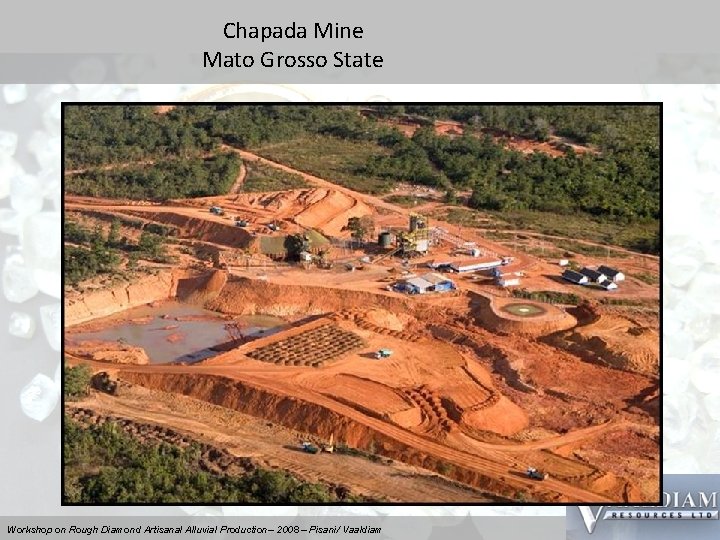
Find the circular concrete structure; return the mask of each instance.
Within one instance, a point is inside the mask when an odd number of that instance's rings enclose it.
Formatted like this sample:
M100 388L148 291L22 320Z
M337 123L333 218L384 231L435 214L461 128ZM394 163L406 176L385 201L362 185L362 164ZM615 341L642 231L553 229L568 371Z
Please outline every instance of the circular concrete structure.
M535 303L523 303L520 302L516 303L510 303L500 307L501 311L520 317L538 317L547 313L547 309Z

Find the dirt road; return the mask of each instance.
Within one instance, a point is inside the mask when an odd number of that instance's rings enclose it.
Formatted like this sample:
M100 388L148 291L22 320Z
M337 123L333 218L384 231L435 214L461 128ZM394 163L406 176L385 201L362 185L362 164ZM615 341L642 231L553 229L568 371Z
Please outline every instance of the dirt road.
M268 159L248 151L236 149L243 160L254 161L270 166L289 173L299 175L307 182L316 186L335 190L345 194L349 197L356 199L370 206L385 210L397 216L403 216L405 220L398 223L400 225L406 225L407 218L412 212L395 204L389 203L376 196L357 192L308 173ZM512 253L502 245L491 242L483 238L475 231L463 228L445 222L436 222L435 225L450 231L460 230L461 234L467 237L467 241L472 241L489 253L500 253L514 257L514 262L506 267L506 271L519 271L526 270L534 266L539 261L528 254L519 251Z
M607 497L598 494L553 478L540 483L526 478L517 469L513 470L512 465L515 461L513 457L501 458L497 452L504 450L501 444L489 452L478 449L474 454L446 446L431 439L398 426L364 414L353 408L306 388L298 389L291 381L290 385L273 374L262 371L241 370L236 366L210 365L178 366L160 365L138 366L117 366L113 369L142 373L181 374L196 377L200 375L214 375L238 380L277 395L293 396L303 401L308 401L351 420L367 426L377 432L410 448L416 449L452 465L492 477L517 490L534 492L539 489L557 494L562 500L592 503L609 502ZM107 365L95 364L96 369L106 369Z
M138 387L133 387L118 398L98 393L83 401L68 403L72 407L84 407L105 414L172 428L187 434L192 438L216 444L239 457L249 457L266 467L286 470L306 481L327 482L352 486L353 493L393 501L445 501L449 503L478 502L489 502L493 500L470 488L458 485L426 471L397 462L390 464L376 463L362 457L325 453L310 455L299 451L299 442L303 440L302 434L251 416L186 397Z
M243 161L241 161L239 174L227 194L238 194L242 192L242 187L244 182L247 175L247 169Z

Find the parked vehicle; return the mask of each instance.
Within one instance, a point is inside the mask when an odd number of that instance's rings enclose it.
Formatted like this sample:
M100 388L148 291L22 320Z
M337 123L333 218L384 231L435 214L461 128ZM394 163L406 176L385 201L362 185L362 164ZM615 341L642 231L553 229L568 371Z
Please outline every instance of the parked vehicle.
M303 442L301 446L301 448L304 452L312 454L317 454L320 450L318 447L309 442Z
M542 481L548 478L548 474L538 470L537 469L532 467L528 467L526 474L528 478Z

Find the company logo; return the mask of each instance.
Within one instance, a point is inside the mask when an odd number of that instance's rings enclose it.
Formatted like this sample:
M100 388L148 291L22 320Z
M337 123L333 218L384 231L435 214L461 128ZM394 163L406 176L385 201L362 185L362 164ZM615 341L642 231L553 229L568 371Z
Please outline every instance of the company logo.
M663 492L663 506L622 506L604 507L577 506L589 535L594 532L602 514L602 520L691 520L704 521L713 519L717 520L719 515L717 500L717 492Z
M579 506L578 508L581 514L584 523L589 534L593 533L599 517L604 507L605 506L600 506L596 513L594 513L589 506Z

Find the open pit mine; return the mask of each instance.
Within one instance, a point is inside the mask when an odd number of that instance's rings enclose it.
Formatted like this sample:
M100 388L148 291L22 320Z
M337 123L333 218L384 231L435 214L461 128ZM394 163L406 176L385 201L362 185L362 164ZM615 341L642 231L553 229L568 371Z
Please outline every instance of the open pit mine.
M68 364L87 363L98 377L88 398L65 404L69 415L89 423L112 417L177 443L195 439L223 451L228 463L244 458L306 478L346 486L356 493L392 502L484 503L522 501L553 503L654 503L659 497L659 392L657 320L639 313L632 315L598 301L608 292L562 281L561 269L531 255L488 241L473 230L450 225L263 159L264 165L301 174L311 187L270 193L242 193L219 197L139 204L119 200L65 197L66 216L104 226L117 219L172 228L179 263L159 266L132 280L65 290L65 353ZM581 291L579 304L548 303L511 294L506 286L521 280L528 290ZM374 241L353 244L347 225L368 216L374 218ZM657 289L629 279L615 295L653 296ZM305 243L296 263L286 261L289 234L301 234ZM240 151L248 164L262 159Z

